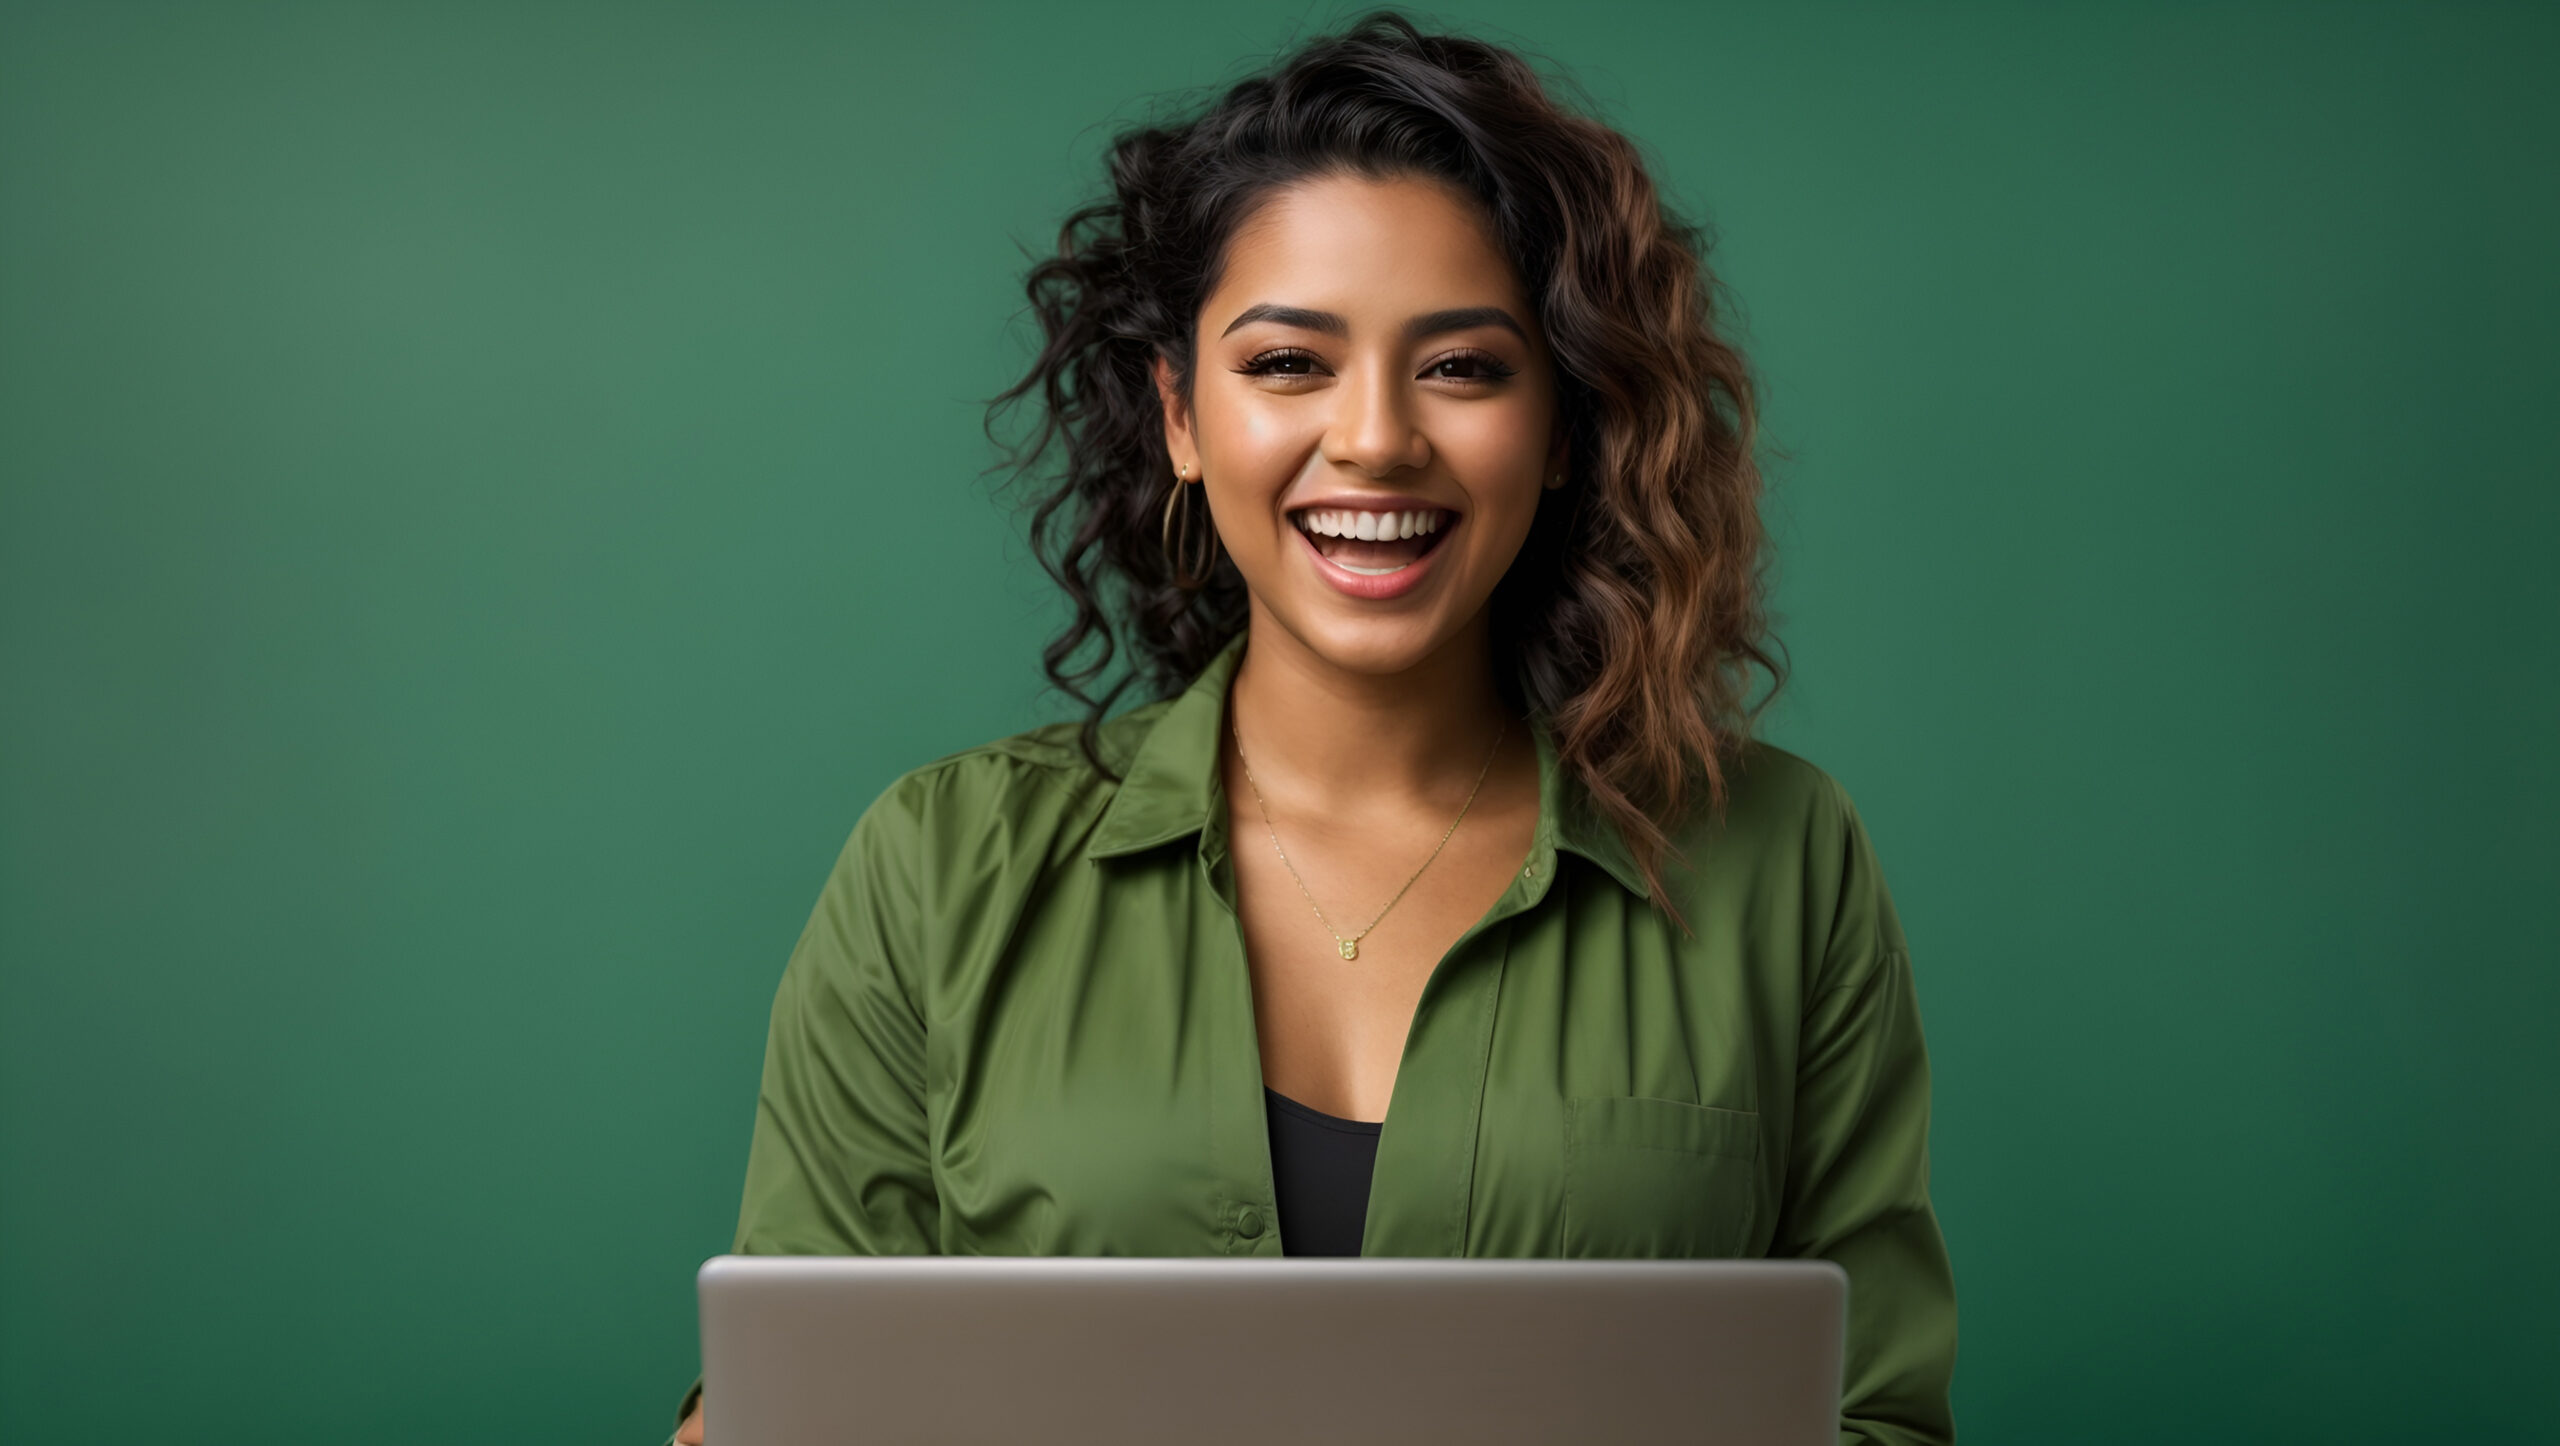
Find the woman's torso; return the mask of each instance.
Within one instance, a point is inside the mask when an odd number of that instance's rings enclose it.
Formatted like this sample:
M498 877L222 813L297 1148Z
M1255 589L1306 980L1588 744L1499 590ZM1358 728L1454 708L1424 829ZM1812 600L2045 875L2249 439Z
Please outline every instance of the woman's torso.
M1086 763L1065 723L996 741L909 772L873 806L898 873L861 907L894 913L896 1002L913 1010L919 1180L930 1180L931 1250L996 1254L1280 1254L1252 980L1238 918L1232 822L1215 760L1232 648L1184 694L1106 723L1105 752L1127 776L1115 787ZM1736 756L1727 815L1678 835L1689 862L1667 871L1693 939L1649 903L1622 841L1570 786L1538 728L1539 814L1518 871L1427 972L1409 1017L1375 1161L1361 1246L1368 1255L1740 1257L1767 1253L1785 1180L1798 1035L1808 988L1851 951L1900 947L1899 933L1846 798L1823 772L1787 751L1752 743ZM791 1219L805 1204L776 1189L761 1207L752 1169L739 1247L785 1248L831 1223ZM829 1108L903 1109L903 1098ZM817 1119L792 1128L822 1139L832 1126ZM831 943L813 924L803 949Z

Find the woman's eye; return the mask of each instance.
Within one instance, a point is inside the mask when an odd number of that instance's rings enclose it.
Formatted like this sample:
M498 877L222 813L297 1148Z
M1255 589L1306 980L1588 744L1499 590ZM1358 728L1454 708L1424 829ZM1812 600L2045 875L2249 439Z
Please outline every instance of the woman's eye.
M1259 354L1245 363L1239 370L1249 375L1267 375L1296 377L1310 375L1316 360L1311 353L1295 349L1281 349Z
M1479 352L1462 352L1442 358L1427 369L1426 375L1435 375L1447 380L1486 381L1498 380L1512 376L1514 370L1490 354ZM1452 367L1460 369L1455 372L1443 371Z
M1499 381L1514 375L1514 369L1488 353L1470 351L1451 354L1430 364L1423 373L1424 378L1473 382ZM1314 354L1297 348L1282 348L1258 354L1236 369L1244 375L1298 378L1312 376L1322 368Z

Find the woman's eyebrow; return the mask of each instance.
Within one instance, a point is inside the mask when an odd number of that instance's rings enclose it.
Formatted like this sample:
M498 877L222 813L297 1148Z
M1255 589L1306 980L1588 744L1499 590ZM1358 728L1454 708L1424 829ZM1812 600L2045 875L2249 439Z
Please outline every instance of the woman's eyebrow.
M1501 326L1527 342L1525 330L1506 310L1496 305L1445 309L1409 318L1403 330L1404 340L1413 341L1440 334L1488 326ZM1230 322L1221 337L1254 322L1266 321L1346 337L1350 328L1344 316L1327 311L1261 302L1245 309Z

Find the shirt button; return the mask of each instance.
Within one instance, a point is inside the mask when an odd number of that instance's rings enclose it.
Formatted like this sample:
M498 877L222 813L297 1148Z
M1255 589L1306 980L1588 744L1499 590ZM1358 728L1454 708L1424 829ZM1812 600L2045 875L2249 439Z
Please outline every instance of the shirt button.
M1261 1212L1251 1207L1247 1207L1242 1210L1237 1219L1237 1230L1240 1236L1247 1239L1257 1238L1263 1233L1264 1224Z
M1525 865L1523 872L1525 877L1533 879L1537 877L1539 872L1539 865L1533 860Z

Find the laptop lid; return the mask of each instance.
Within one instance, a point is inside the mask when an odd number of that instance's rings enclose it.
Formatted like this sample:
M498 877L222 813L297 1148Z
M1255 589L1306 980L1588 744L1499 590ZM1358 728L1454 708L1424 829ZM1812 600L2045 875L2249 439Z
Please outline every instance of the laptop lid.
M1495 1446L1635 1440L1749 1446L1834 1446L1837 1440L1848 1277L1830 1261L1673 1261L717 1256L699 1272L708 1446L839 1446L843 1443L1060 1443L1380 1446L1451 1440Z

